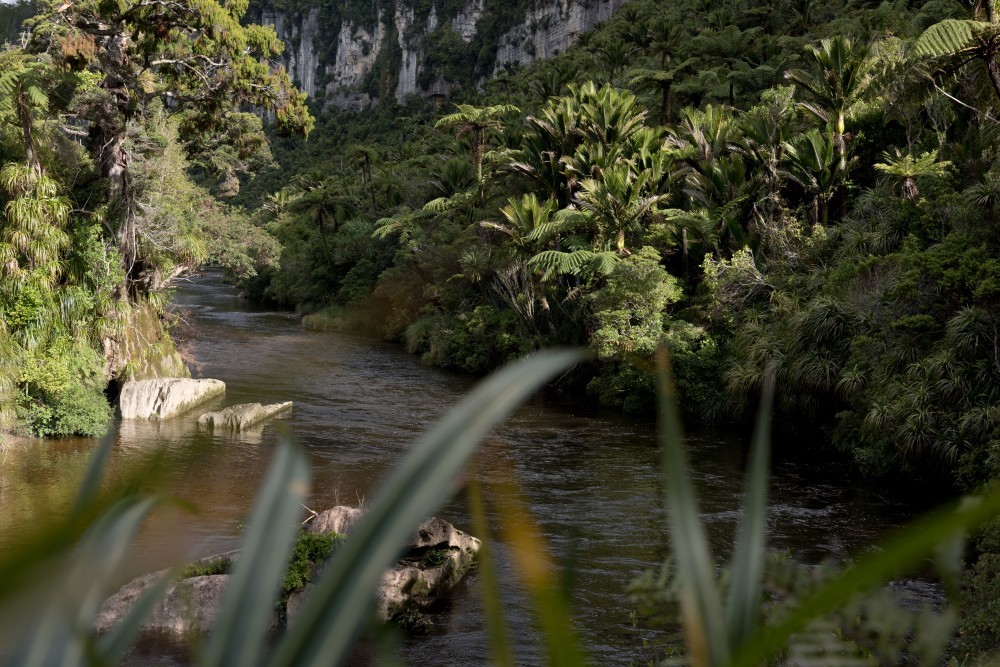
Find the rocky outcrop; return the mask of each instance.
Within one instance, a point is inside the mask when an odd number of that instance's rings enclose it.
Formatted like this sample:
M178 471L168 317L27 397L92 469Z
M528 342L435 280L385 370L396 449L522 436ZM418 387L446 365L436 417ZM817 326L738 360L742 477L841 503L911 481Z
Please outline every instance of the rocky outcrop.
M200 416L197 421L199 425L211 428L217 428L235 431L242 431L251 426L259 423L275 415L288 410L292 408L292 401L267 405L257 403L241 404L230 407L223 410L205 413Z
M425 609L437 601L459 582L473 565L481 544L480 540L465 533L444 520L434 517L421 523L406 548L406 554L395 566L384 573L376 593L376 608L378 616L384 620L392 620L412 611ZM314 532L347 532L361 519L362 510L340 506L323 513L310 523L308 529ZM287 616L291 625L300 606L311 592L308 587L288 599Z
M426 71L425 37L435 30L451 30L473 49L467 55L470 67L482 49L494 49L497 71L509 62L528 63L549 57L569 47L580 33L607 19L626 0L542 0L531 5L522 21L513 26L496 42L487 44L473 43L479 33L479 22L485 11L485 0L466 0L466 4L450 17L442 15L437 3L432 3L428 14L421 15L411 6L399 1L379 6L373 25L358 25L346 19L336 19L338 23L325 25L317 8L294 14L265 10L258 16L261 23L273 26L279 38L291 46L279 60L301 89L311 97L324 97L327 104L346 110L362 110L378 102L371 78L380 60L390 59L396 88L381 91L401 101L408 95L417 94L426 98L447 96L457 82L447 80L440 71Z
M229 574L213 574L186 578L168 586L163 598L144 622L143 630L150 633L162 633L182 636L206 631L213 626L217 617L224 591L229 579ZM102 604L94 626L96 632L104 634L124 618L144 592L168 574L167 569L133 579ZM230 564L239 554L233 551L198 560L198 564L223 563Z
M526 64L549 58L565 50L576 41L578 35L610 17L613 12L624 4L624 0L591 0L584 2L569 0L558 0L557 2L541 3L527 13L524 22L514 27L501 37L496 59L497 71L508 63Z
M271 11L264 11L259 22L271 26L286 45L286 50L281 59L281 63L299 88L313 97L317 89L317 78L321 71L319 56L322 39L318 8L312 8L292 21L283 12Z
M307 525L310 532L346 534L360 521L364 513L361 509L344 506L338 506L319 514Z
M128 367L128 376L136 380L169 377L190 377L190 373L177 349L173 340L167 332L160 314L151 304L135 304L127 316L127 320L120 334L103 336L101 341L105 360L105 374L107 379L120 378ZM181 271L183 266L165 276L159 275L148 278L152 284L165 285Z
M225 385L222 381L210 379L168 378L127 381L123 386L118 400L122 419L158 420L171 418L189 410L206 401L225 392Z
M202 633L212 628L216 620L225 588L229 580L229 575L219 574L184 579L168 587L163 599L145 621L143 627L145 632L173 634L182 636L194 633ZM124 617L142 594L168 572L164 571L135 579L127 584L102 605L94 629L99 633L107 632Z
M376 593L377 614L384 620L393 620L427 608L448 592L472 567L481 545L480 541L438 518L431 518L421 523L411 540L404 557L384 573ZM216 620L229 575L225 572L185 578L168 586L163 599L143 624L143 632L183 637L210 632ZM107 632L126 616L142 594L169 572L165 570L133 579L102 604L94 629L99 633ZM343 534L353 529L363 515L363 510L340 506L319 514L308 526L314 532ZM287 625L292 627L311 591L310 586L288 597L285 616ZM212 572L226 571L239 555L238 550L198 560ZM272 629L278 629L277 615L272 622ZM315 564L314 570L321 570L324 564Z

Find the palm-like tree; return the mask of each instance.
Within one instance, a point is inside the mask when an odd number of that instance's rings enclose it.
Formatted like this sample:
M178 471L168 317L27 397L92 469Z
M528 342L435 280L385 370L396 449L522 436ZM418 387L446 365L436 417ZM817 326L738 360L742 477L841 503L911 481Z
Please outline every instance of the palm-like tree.
M935 59L945 59L952 62L957 62L959 67L976 58L984 63L996 95L1000 98L1000 65L997 61L997 57L1000 52L1000 26L993 0L976 0L970 3L973 16L969 19L946 19L929 27L916 42L914 52L919 57Z
M495 230L507 235L514 246L520 250L533 246L537 249L538 242L537 230L542 229L551 222L553 214L557 211L557 203L552 198L541 202L533 192L518 198L509 197L507 205L499 210L505 221L484 221L479 224L484 228Z
M340 180L328 178L306 189L302 194L287 205L287 209L290 213L304 216L316 225L326 254L332 257L327 238L327 229L334 230L357 213L358 199Z
M629 83L637 89L653 91L660 93L660 108L658 118L660 124L666 124L672 114L672 88L676 79L692 71L699 59L689 58L676 64L667 61L661 65L661 69L648 69L642 68L631 70Z
M625 163L608 168L599 179L585 179L581 184L582 188L578 196L581 209L588 212L597 232L594 244L603 250L612 250L623 256L630 254L627 244L628 234L641 230L664 196L647 194L646 184L648 176L647 172L635 173Z
M579 126L580 110L577 101L572 97L563 97L550 100L537 117L529 116L526 122L530 130L524 138L522 149L515 153L515 159L507 166L510 170L528 177L539 186L563 208L569 205L575 186L574 178L567 172L564 157L573 155L584 139Z
M646 112L640 108L637 98L632 93L608 86L596 87L591 81L579 86L571 85L570 92L580 111L579 131L588 139L609 149L621 146L644 127Z
M0 123L8 123L18 126L21 131L26 163L37 173L41 174L41 165L37 152L34 128L38 120L48 109L49 100L45 90L45 83L51 74L49 67L38 61L17 63L11 62L3 63L11 67L0 74Z
M459 104L455 113L444 116L436 122L435 127L440 128L457 128L457 137L470 136L472 143L472 157L478 183L482 191L483 180L482 164L486 149L486 140L488 131L492 129L498 129L503 127L503 117L520 112L518 108L510 104L496 105L482 108L466 104Z
M735 25L727 25L723 30L706 30L694 38L690 44L693 48L719 63L724 70L723 80L728 84L728 97L730 106L735 106L735 84L743 78L742 73L749 69L747 60L754 42L761 32L760 28L752 28L744 31Z
M947 161L938 161L936 150L926 152L915 158L911 153L902 154L897 148L893 153L887 152L883 153L883 162L874 165L876 169L900 181L901 185L902 195L911 202L917 202L920 195L917 183L917 178L940 179L946 177L950 171L951 163Z
M809 47L808 51L815 65L813 72L797 69L786 72L786 78L803 88L813 100L799 103L799 107L826 124L830 124L833 134L833 141L842 171L847 169L846 131L846 117L850 109L856 105L870 88L871 80L867 58L870 48L866 45L855 45L850 38L839 36L822 40L818 46Z
M628 65L633 53L633 48L622 40L612 39L600 46L598 50L602 60L608 71L608 81L611 82L615 81L619 73Z
M848 165L841 162L834 137L813 128L793 142L785 142L785 166L783 173L800 185L807 194L812 195L812 218L814 223L828 224L829 218L829 202L846 176Z

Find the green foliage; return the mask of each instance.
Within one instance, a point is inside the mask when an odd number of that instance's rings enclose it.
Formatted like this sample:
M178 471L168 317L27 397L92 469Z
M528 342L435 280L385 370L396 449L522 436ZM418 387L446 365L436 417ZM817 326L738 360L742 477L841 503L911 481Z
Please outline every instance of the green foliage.
M18 416L33 434L43 437L72 435L99 436L105 433L110 423L111 410L103 393L104 386L103 361L100 355L86 343L62 337L28 355L17 379L17 383L22 392L18 406Z
M676 280L661 267L659 254L654 248L646 246L622 260L608 276L605 287L595 296L594 313L596 326L591 338L591 343L599 359L620 359L629 355L648 358L660 343L664 332L664 314L668 305L680 298L680 289Z
M915 43L914 48L916 55L928 57L955 56L967 51L973 50L979 46L978 38L990 39L997 28L990 23L981 21L946 19L928 28Z
M292 555L281 585L282 592L285 597L292 592L303 589L311 580L317 569L322 567L334 554L339 545L344 539L344 535L311 532L306 530L300 530L293 549Z
M209 576L230 573L232 566L232 559L227 557L222 557L204 561L200 561L186 566L180 570L179 578L183 579L204 576Z
M996 621L1000 614L1000 553L983 553L966 572L959 605L964 612L961 621L959 640L959 649L963 655L991 655L1000 643L1000 633Z

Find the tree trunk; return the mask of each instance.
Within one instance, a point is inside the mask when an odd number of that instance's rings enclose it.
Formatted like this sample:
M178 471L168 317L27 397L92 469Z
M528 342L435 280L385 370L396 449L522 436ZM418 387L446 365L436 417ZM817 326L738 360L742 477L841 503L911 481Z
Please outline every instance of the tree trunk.
M986 56L986 64L990 79L998 98L1000 98L1000 66L998 66L995 52L991 51Z
M34 146L31 119L29 112L18 105L18 114L22 129L26 160L29 167L37 174L41 175L41 164Z

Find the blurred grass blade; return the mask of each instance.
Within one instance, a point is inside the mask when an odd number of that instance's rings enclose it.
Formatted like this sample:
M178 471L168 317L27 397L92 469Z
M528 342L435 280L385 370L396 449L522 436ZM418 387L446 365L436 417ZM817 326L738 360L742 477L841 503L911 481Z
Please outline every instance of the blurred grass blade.
M217 621L203 653L201 664L210 667L222 665L240 666L260 664L263 649L274 612L274 608L298 529L301 504L305 501L310 479L310 472L302 451L285 437L282 441L263 486L256 498L242 545L242 549L224 594Z
M746 477L742 516L731 564L731 582L726 617L731 648L742 645L751 634L760 616L762 585L766 555L766 522L771 416L773 400L775 371L772 366L766 372Z
M118 624L97 640L95 654L102 665L119 665L128 649L134 642L142 628L143 623L163 597L170 585L174 580L176 572L169 572L144 591L125 616Z
M791 636L804 630L809 622L838 609L861 592L867 591L918 565L944 541L980 525L1000 513L1000 487L982 496L965 498L951 510L935 512L909 525L884 541L880 549L865 556L797 603L792 602L774 612L775 621L751 639L735 657L733 664L739 667L750 667L765 663L787 645Z
M485 436L548 379L582 361L586 356L580 351L561 350L538 353L506 367L485 380L435 427L417 442L378 490L368 511L352 532L305 604L296 626L285 637L272 656L271 665L322 666L339 663L345 657L355 638L368 621L373 601L373 593L385 569L398 557L401 547L419 523L452 494L455 475L471 456Z
M67 556L67 561L62 564L61 575L48 583L49 589L42 594L42 607L37 616L31 615L30 627L24 630L24 640L13 651L14 658L10 664L45 665L80 664L92 631L92 624L108 592L108 586L118 570L142 522L155 503L155 499L131 497L121 500L104 513L86 533L75 552Z
M94 450L80 486L70 513L70 521L74 522L83 518L88 511L92 511L95 506L104 472L112 449L116 432L112 430L103 437L98 445Z
M573 628L569 606L554 562L547 549L538 527L524 503L513 481L513 474L509 471L499 486L498 501L503 519L501 525L505 541L510 547L515 568L530 594L547 651L547 664L556 667L577 667L587 663L580 641Z
M482 542L477 558L478 568L478 576L483 592L483 600L487 629L492 653L491 662L498 667L515 667L516 663L512 652L503 612L495 566L492 554L493 550L492 541L486 519L485 510L481 488L478 482L474 480L468 484L469 509L474 533Z
M693 666L700 667L705 665L718 666L728 664L728 638L722 615L722 608L714 575L715 565L699 515L687 464L680 418L676 406L676 395L667 350L661 345L656 354L657 373L659 382L659 431L661 439L662 463L665 474L667 508L669 513L671 542L682 585L681 602L686 640Z

